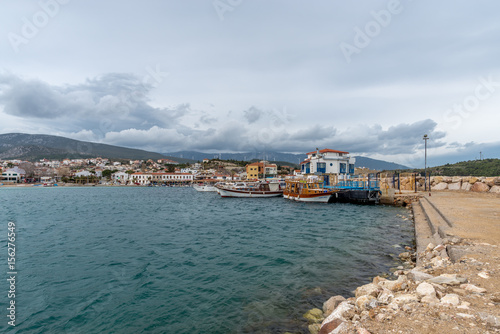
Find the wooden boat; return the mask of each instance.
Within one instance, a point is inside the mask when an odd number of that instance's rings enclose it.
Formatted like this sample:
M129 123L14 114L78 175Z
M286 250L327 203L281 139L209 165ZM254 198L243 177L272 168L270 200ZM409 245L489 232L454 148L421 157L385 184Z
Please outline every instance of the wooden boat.
M248 183L243 186L239 185L218 185L216 186L221 197L231 197L254 198L258 198L273 197L282 196L284 190L276 183L259 182L255 183Z
M287 199L305 202L318 202L327 203L332 195L336 191L332 190L323 188L323 183L319 181L303 180L286 180L286 184L283 196Z

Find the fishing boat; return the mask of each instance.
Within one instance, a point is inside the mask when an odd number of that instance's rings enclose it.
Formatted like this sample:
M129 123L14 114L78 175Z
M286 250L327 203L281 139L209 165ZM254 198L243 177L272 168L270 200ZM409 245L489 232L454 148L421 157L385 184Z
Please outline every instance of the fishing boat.
M297 201L308 202L316 202L327 203L330 199L332 195L335 191L333 190L323 188L323 183L316 179L309 179L307 180L286 180L286 184L285 189L283 193L284 198Z
M216 186L221 197L230 197L253 198L258 198L273 197L282 196L283 190L278 183L256 182L254 183L247 183L242 185L238 184L232 185L218 185Z
M217 192L217 188L215 186L207 184L194 184L193 187L196 191L203 192Z

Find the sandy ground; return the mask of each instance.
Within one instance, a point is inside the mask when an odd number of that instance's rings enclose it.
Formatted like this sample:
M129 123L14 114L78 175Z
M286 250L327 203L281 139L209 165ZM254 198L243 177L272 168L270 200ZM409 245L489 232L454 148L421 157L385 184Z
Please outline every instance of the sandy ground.
M435 192L431 193L432 201L445 216L451 221L454 226L447 232L461 238L471 239L477 242L482 242L500 246L500 195L487 193L461 192L449 192Z

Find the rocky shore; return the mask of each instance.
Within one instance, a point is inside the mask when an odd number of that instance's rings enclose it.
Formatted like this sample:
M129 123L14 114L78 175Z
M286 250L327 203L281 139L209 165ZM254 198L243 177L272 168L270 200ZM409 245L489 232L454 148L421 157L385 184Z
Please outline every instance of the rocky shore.
M360 334L397 333L500 333L500 256L498 235L491 235L491 226L496 234L500 228L500 196L485 194L472 194L472 200L487 201L491 208L486 213L490 217L475 221L470 221L470 217L476 215L474 206L467 207L468 198L460 198L454 203L447 197L432 204L437 212L430 212L430 205L424 206L415 201L413 211L416 225L426 223L417 232L417 249L408 248L399 255L403 265L395 269L394 275L398 278L391 280L377 276L369 283L357 288L352 297L333 296L324 303L322 309L312 309L303 315L309 323L308 327L310 334L356 333ZM457 204L465 206L469 214L457 213L443 218L449 222L440 221L438 215L453 209ZM484 231L483 235L475 233L473 238L464 237L468 232L462 228L469 223L471 229ZM418 209L423 210L425 214L419 213ZM488 243L484 240L492 241L497 243ZM447 196L454 196L448 192Z

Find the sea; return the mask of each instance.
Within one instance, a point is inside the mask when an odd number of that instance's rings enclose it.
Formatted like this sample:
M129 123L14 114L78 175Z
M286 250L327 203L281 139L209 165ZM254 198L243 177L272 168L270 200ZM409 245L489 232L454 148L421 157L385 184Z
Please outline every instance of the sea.
M374 276L388 274L391 268L400 265L397 255L414 243L414 228L407 209L380 205L298 203L278 197L263 199L222 198L216 193L198 192L189 187L0 187L0 271L3 278L0 287L1 316L0 331L6 333L238 333L308 333L303 313L314 307L321 308L323 302L333 295L351 296L357 286L368 283ZM9 306L13 299L15 303L15 326L9 323ZM8 249L9 233L15 232L15 255ZM7 279L15 275L14 298L8 297L12 286ZM9 266L11 254L15 257L14 267Z

